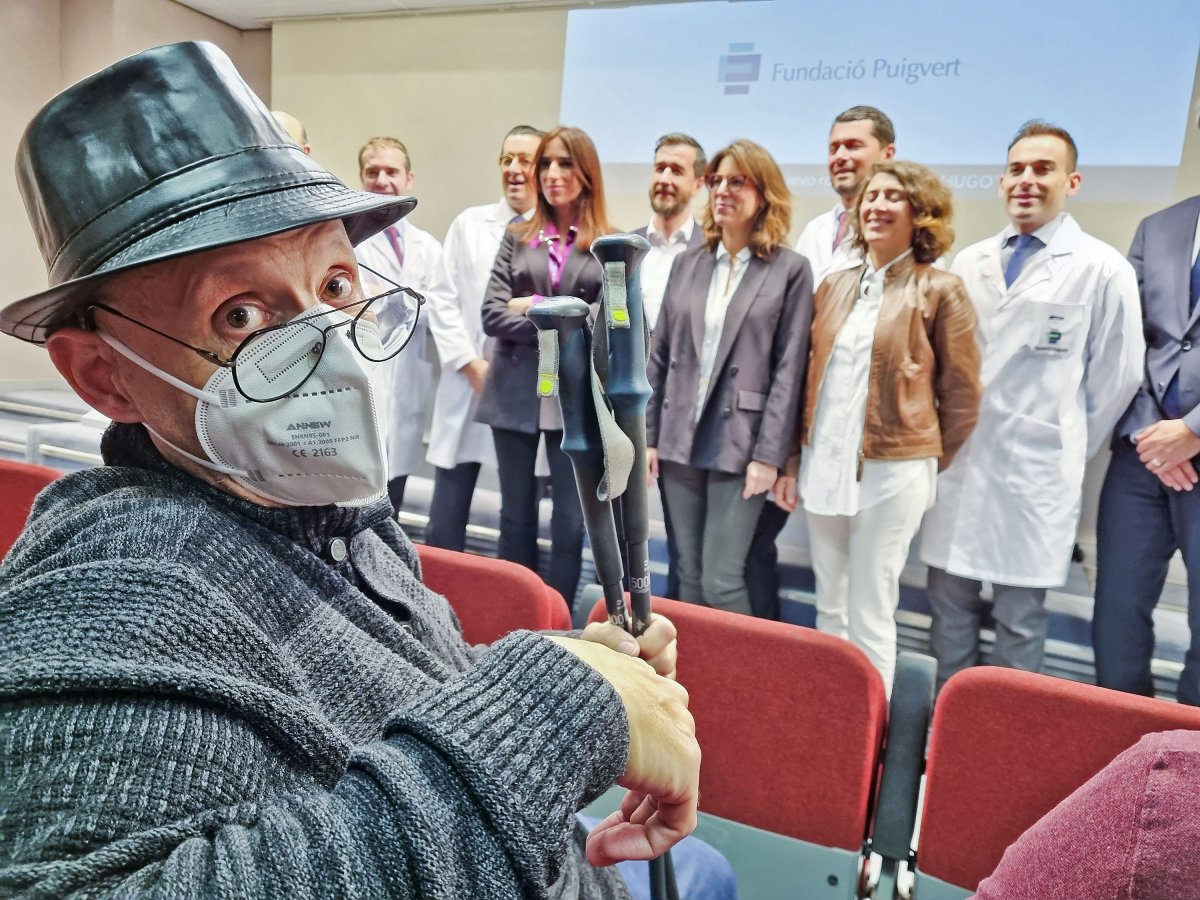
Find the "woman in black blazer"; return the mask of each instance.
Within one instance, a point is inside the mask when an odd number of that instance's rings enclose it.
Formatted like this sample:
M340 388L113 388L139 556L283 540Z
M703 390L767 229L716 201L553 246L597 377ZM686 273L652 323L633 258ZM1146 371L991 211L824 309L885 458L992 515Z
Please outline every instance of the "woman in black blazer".
M475 418L493 427L501 487L500 557L537 570L538 500L534 470L539 437L544 435L554 497L551 526L552 551L548 582L572 605L580 576L583 520L570 461L561 450L562 426L556 399L539 399L536 393L537 331L524 315L532 305L551 295L576 296L594 305L601 297L602 267L589 251L594 238L613 231L608 222L599 160L591 139L580 129L560 126L544 135L532 161L538 180L538 203L530 221L512 225L501 244L481 309L483 331L495 340L492 358Z
M679 556L681 599L749 614L751 610L744 574L745 560L766 494L784 469L801 403L812 310L812 274L806 259L784 246L790 225L790 194L777 164L764 148L741 139L717 153L706 168L709 203L701 218L707 245L681 254L673 265L654 337L648 375L654 392L646 415L651 475L660 475L671 513Z

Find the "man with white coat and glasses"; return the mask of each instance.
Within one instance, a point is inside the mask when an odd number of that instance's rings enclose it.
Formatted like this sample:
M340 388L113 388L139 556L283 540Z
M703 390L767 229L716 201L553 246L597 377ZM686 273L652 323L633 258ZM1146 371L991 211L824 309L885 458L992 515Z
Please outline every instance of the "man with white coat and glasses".
M1102 447L1141 381L1144 346L1137 285L1133 269L1119 251L1086 234L1065 210L1066 199L1079 192L1076 144L1066 130L1037 120L1024 124L1011 143L1000 189L1010 223L998 234L963 250L951 268L964 280L978 317L983 397L977 426L950 466L939 476L937 502L925 518L920 556L929 566L928 595L932 610L931 639L940 682L978 661L982 582L991 582L996 636L991 663L1035 672L1041 668L1047 627L1046 590L1065 583L1079 519L1086 462Z
M529 213L537 199L531 164L543 132L525 124L510 129L502 144L499 159L503 196L499 201L465 209L452 222L446 234L437 275L427 297L429 328L437 345L442 371L436 394L427 460L436 468L426 541L429 545L462 551L465 547L465 535L473 493L482 464L496 466L491 428L474 420L477 399L489 368L479 310L506 227Z

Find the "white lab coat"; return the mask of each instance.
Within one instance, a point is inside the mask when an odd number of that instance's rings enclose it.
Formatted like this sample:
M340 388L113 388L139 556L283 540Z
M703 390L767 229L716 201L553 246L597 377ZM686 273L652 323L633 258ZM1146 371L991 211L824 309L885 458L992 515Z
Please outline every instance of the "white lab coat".
M1001 258L1003 233L965 249L950 268L963 279L978 316L983 394L977 427L938 480L936 504L925 517L920 553L923 561L956 575L1013 586L1056 587L1065 583L1080 512L1086 461L1108 441L1112 429L1141 383L1144 347L1138 289L1133 269L1117 250L1085 234L1068 214L1046 246L1032 256L1011 288L1005 287Z
M505 230L516 214L505 200L495 203L468 208L453 220L447 232L437 278L429 296L429 326L437 345L442 370L435 401L427 461L443 469L472 461L495 466L495 452L490 426L474 421L477 397L468 379L457 370L472 360L484 356L485 335L482 328L481 304Z
M814 291L829 274L856 267L862 263L862 256L854 247L853 230L849 230L836 251L831 247L836 234L838 213L843 209L840 200L833 208L815 217L806 224L797 242L795 250L808 259L813 272ZM854 212L852 208L846 215L853 216Z
M389 479L412 473L420 463L424 425L433 387L433 364L427 349L428 323L427 309L422 309L415 332L404 350L384 365L383 382L386 399L388 471ZM402 269L385 233L380 232L360 244L354 249L359 262L374 269L399 284L410 287L424 295L431 289L441 256L441 244L431 235L403 220L397 223L405 258ZM365 270L362 274L365 291L371 294L382 289ZM386 327L387 317L384 310L379 318Z

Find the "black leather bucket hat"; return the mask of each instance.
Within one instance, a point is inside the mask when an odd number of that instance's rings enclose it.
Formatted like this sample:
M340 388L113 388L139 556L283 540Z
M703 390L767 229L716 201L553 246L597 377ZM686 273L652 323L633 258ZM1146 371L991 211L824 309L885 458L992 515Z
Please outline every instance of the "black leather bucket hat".
M0 331L40 344L106 276L147 263L256 238L323 221L342 219L354 245L403 217L416 206L416 199L353 191L296 146L237 72L229 58L213 44L190 42L160 47L129 57L66 90L43 108L25 130L17 154L17 180L48 270L51 288L0 309ZM178 303L183 298L163 297L165 303Z

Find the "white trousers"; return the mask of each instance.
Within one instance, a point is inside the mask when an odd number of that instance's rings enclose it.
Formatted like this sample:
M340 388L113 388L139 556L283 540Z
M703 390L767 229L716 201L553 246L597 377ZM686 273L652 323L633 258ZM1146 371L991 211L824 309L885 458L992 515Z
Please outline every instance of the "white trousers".
M816 625L819 630L847 639L860 648L880 673L890 698L896 658L895 612L899 601L899 578L908 556L909 547L929 503L930 491L923 479L917 479L897 494L852 516L826 516L806 512L816 586L817 612Z

